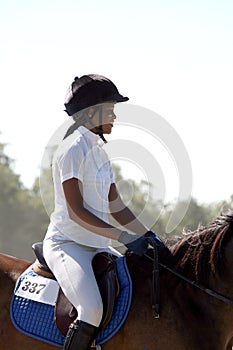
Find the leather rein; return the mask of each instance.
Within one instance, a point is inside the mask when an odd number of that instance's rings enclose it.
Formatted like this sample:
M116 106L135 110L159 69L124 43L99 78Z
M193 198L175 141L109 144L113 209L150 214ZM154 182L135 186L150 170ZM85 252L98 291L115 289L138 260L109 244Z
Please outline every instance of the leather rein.
M153 262L152 281L152 294L151 292L152 305L153 317L155 318L159 318L160 298L159 275L159 265L177 277L197 288L209 295L221 301L230 305L233 305L233 300L213 290L202 285L195 281L193 281L163 264L158 262L158 250L156 241L151 239L148 239L148 240L150 244L153 248L153 258L144 253L144 255Z

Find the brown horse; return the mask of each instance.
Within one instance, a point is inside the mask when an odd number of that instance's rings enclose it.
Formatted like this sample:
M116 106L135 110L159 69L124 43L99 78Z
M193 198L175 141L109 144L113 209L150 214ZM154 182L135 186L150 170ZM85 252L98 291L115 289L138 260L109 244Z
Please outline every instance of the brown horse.
M105 350L204 350L231 350L233 343L233 243L233 213L222 216L206 227L201 228L181 239L170 248L173 255L173 266L168 267L166 258L160 260L160 299L161 311L159 319L153 318L151 309L152 261L153 254L149 251L145 257L137 257L133 254L127 254L127 260L133 283L133 301L126 322L116 335L101 347ZM15 329L10 320L9 309L10 301L16 279L31 263L1 254L0 259L0 350L18 350L25 349L42 350L57 349L55 347L26 336Z

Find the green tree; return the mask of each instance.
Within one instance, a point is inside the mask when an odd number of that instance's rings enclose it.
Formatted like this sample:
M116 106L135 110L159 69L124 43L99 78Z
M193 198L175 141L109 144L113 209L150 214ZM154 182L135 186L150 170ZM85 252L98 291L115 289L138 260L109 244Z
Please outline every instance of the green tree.
M188 206L188 208L187 212L182 220L179 224L168 236L178 236L182 234L182 232L186 232L195 230L199 225L204 225L211 221L212 217L212 207L206 206L199 204L198 203L196 199L192 198ZM165 225L172 212L174 210L174 206L177 205L177 206L179 211L179 205L182 209L182 207L185 202L182 201L177 204L175 203L171 203L165 213L164 212L163 222Z
M41 240L44 235L45 229L45 223L49 221L46 213L43 209L43 205L39 198L38 194L33 190L31 191L25 188L20 180L20 176L14 173L12 168L13 160L6 155L4 150L5 146L4 144L0 144L0 251L9 254L24 258L33 258L33 254L31 251L31 244L37 240Z

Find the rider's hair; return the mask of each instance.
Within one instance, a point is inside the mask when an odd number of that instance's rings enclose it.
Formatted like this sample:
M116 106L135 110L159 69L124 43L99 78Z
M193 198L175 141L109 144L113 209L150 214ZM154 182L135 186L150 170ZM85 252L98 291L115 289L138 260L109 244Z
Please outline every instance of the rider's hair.
M89 107L85 109L74 114L72 117L74 121L74 122L68 129L64 137L63 136L63 140L72 134L78 127L82 126L86 126L86 125L89 120L90 123L90 119L88 116L88 111ZM102 132L101 126L100 125L99 129L98 133L97 133L104 142L104 143L108 143L107 142ZM95 108L101 108L101 116L102 114L102 106L99 106Z
M88 113L87 109L85 109L83 110L78 112L73 115L72 117L74 121L74 122L68 129L63 139L67 138L70 135L80 126L85 126L87 122L89 117L88 118Z

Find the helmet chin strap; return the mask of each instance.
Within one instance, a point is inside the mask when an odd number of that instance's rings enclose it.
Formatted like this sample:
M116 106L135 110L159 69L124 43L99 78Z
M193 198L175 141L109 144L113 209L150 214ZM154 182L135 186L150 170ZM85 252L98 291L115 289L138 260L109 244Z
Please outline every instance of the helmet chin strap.
M96 131L95 133L105 142L103 143L107 143L107 142L103 134L102 121L103 123L103 110L102 106L100 106L95 108L93 116L97 111L98 109L99 111L99 120L100 124L99 126L95 126L91 119L89 121L91 125L93 125Z

